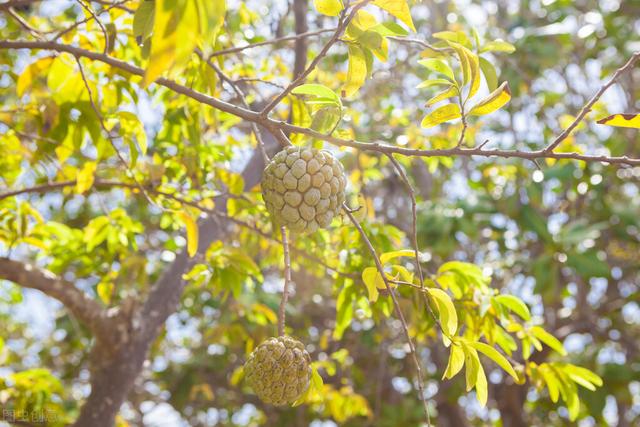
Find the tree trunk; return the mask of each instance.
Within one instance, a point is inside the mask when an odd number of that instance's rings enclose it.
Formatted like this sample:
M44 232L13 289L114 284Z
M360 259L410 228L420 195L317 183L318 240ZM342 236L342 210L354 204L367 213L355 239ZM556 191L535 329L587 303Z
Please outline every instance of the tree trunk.
M167 318L176 311L185 285L182 275L188 271L192 263L185 252L181 252L154 285L145 303L132 317L130 338L119 346L116 351L111 352L111 356L98 345L92 349L91 392L74 425L76 427L113 427L116 416L143 367L150 347L159 334ZM221 238L226 231L224 221L217 218L207 218L199 222L199 243L198 254L203 254L212 242ZM245 191L251 189L260 181L264 167L262 156L259 150L255 150L242 174L245 184ZM273 153L279 145L273 136L264 129L262 131L267 150ZM222 210L226 205L226 200L220 200L217 204Z

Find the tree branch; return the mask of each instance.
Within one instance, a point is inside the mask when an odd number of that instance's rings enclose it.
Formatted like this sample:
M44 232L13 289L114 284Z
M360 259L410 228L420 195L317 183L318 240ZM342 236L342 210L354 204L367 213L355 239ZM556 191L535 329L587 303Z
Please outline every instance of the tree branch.
M40 269L31 265L0 256L0 278L10 281L22 287L38 290L62 303L75 317L89 328L102 343L114 346L122 341L121 331L117 327L117 310L107 310L94 299L76 287L71 283L62 279L49 271Z
M548 146L544 150L544 152L552 152L561 142L565 140L591 110L593 106L601 97L617 80L621 76L628 71L632 69L635 64L640 58L640 51L634 53L628 61L614 73L610 80L601 87L598 91L581 110L573 122Z
M616 157L599 155L588 155L577 153L557 153L546 150L528 151L506 150L485 150L479 147L475 148L465 148L459 147L448 149L435 149L431 150L415 149L390 145L378 142L363 142L335 137L311 129L290 124L284 121L271 119L263 116L258 112L249 110L201 93L166 78L158 78L155 83L207 105L249 121L256 122L273 131L276 136L282 131L302 134L325 141L334 145L354 148L360 150L373 151L385 154L396 154L408 156L433 157L442 156L476 156L487 157L520 158L530 160L541 159L574 160L588 162L599 162L630 166L640 166L640 158L630 158L626 156ZM144 70L136 66L109 56L68 45L53 42L31 41L14 41L0 40L0 49L43 49L70 53L77 56L82 56L105 63L135 75L144 76Z
M385 285L387 291L391 296L398 317L402 325L404 334L411 353L416 370L416 375L420 397L427 422L427 426L431 427L430 415L427 401L425 395L423 378L421 365L417 355L415 346L409 332L408 326L394 290L390 285L389 281L385 273L381 262L372 244L358 221L353 215L351 210L344 204L343 209L359 233L374 260L377 269Z

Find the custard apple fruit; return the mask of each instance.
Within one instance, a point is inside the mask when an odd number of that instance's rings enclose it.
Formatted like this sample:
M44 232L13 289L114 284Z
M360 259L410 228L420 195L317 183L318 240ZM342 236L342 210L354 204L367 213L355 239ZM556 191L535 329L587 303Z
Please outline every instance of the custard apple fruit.
M347 181L342 164L331 154L327 151L301 147L290 147L277 153L265 169L262 181L262 193L267 209L277 226L285 225L294 233L310 233L315 231L320 227L327 227L340 210L345 198L345 189Z
M311 376L310 357L301 342L288 336L270 338L263 342L251 353L244 366L245 377L249 384L260 399L266 403L278 406L290 404L297 400L308 388Z

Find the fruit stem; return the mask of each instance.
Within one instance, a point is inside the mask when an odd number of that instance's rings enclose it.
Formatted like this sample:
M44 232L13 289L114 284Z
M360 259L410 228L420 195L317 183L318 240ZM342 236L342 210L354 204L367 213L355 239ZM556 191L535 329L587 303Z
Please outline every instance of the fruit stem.
M278 324L278 332L279 336L283 336L285 333L285 310L288 299L291 280L291 269L289 243L287 237L286 226L281 226L281 237L284 255L284 284L282 296L279 309Z

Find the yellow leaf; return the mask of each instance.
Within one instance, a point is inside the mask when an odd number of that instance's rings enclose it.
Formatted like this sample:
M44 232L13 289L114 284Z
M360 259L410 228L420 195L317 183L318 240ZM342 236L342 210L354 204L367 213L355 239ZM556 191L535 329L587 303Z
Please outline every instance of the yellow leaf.
M47 71L47 85L52 93L52 97L58 105L68 102L73 102L78 101L86 90L85 86L76 64L73 58L70 54L62 54L56 57Z
M223 23L226 6L224 0L156 0L149 62L142 83L143 88L157 79L163 72L170 70L175 74L181 70L186 64L195 47L200 44L206 54L214 44L218 33Z
M459 118L461 117L461 113L460 108L458 104L447 104L435 110L426 116L423 120L421 124L423 128L430 128L442 123Z
M314 5L317 11L322 14L328 16L338 16L344 7L341 0L314 0Z
M550 398L551 398L552 402L557 403L559 396L559 381L553 370L550 369L547 364L541 364L539 368L539 372L541 373L546 384L548 389Z
M615 114L602 119L597 121L598 124L604 124L610 126L631 128L640 129L640 114Z
M244 367L245 366L241 365L235 369L232 373L229 381L231 386L237 386L240 382L244 376Z
M94 174L97 166L97 162L86 162L83 166L81 170L78 171L76 181L76 191L79 193L83 193L89 189L90 189L93 184L94 180Z
M436 288L428 288L427 290L432 299L436 302L439 314L440 323L446 335L443 335L443 341L446 347L451 343L449 337L455 336L458 326L458 319L455 307L449 295L443 290Z
M186 211L180 211L179 214L184 223L186 227L187 235L187 251L190 257L193 257L197 253L198 243L198 229L197 224L194 218Z
M373 3L375 5L386 11L395 17L399 19L409 27L412 31L416 31L410 12L408 4L406 0L374 0Z
M355 94L364 83L367 75L367 61L363 50L358 45L350 44L348 48L349 56L349 61L347 79L342 89L343 97L347 97Z
M200 31L198 43L200 43L205 54L210 53L214 46L218 34L223 24L226 11L226 4L225 0L196 0L196 5L199 17L199 31Z
M467 114L479 116L489 114L497 110L506 104L511 99L511 95L508 83L504 82L495 90L473 107Z
M414 257L416 253L412 250L406 249L403 250L401 250L384 253L380 255L380 261L383 265L384 264L390 260L399 257Z
M450 379L454 377L462 368L464 364L465 358L464 352L461 345L455 345L455 344L450 347L450 354L447 367L444 374L443 379Z
M476 395L479 402L482 407L485 407L488 399L488 388L487 379L484 371L482 365L478 362L478 372L475 386L476 388Z
M99 297L102 302L106 304L110 304L112 292L113 292L114 284L109 282L100 282L97 286L97 292Z
M32 87L35 79L49 69L54 58L48 57L37 60L28 66L18 78L16 85L16 92L19 97L23 96L27 89Z
M456 51L460 59L465 84L470 83L470 87L468 97L469 98L473 97L478 91L480 84L480 65L478 56L467 48L457 43L451 42L449 43Z
M533 336L544 343L551 348L563 356L568 355L562 344L558 339L549 333L539 326L534 326L530 329Z
M484 343L480 342L469 342L469 344L477 350L481 352L485 355L490 358L516 380L518 380L518 377L515 371L507 359L494 348Z
M465 358L465 363L466 367L465 369L466 391L470 391L476 385L478 377L478 373L480 364L479 358L475 349L471 348L464 343L461 343L464 352Z
M252 308L256 312L262 313L270 323L274 324L277 323L277 316L273 310L272 310L267 306L263 304L254 304Z
M376 267L368 267L363 270L362 275L362 279L368 291L369 295L369 301L373 302L377 301L379 293L378 292L378 286L381 281L384 288L384 282L378 272Z

